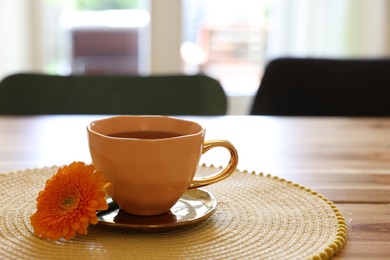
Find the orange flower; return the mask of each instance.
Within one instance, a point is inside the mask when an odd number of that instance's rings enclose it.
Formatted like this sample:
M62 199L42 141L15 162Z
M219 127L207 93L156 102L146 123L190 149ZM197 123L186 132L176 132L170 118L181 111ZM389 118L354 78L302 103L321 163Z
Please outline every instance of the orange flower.
M105 193L103 189L105 184L103 176L101 172L95 170L94 165L86 165L81 162L74 162L68 166L65 166L59 169L56 174L47 180L45 188L38 194L37 201L36 212L30 217L31 223L34 228L35 235L52 240L56 240L63 237L67 240L71 239L77 234L87 234L87 229L90 223L97 224L98 220L96 214L96 210L104 210L108 208L105 198Z

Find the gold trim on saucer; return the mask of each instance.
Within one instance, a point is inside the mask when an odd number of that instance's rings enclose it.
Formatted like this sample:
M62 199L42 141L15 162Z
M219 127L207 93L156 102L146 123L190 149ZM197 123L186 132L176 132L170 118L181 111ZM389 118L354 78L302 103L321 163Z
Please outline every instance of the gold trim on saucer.
M186 191L176 204L172 207L170 211L163 214L152 216L139 216L128 214L115 205L110 207L108 210L99 212L98 215L99 224L116 228L133 230L159 232L162 231L166 231L191 225L197 223L210 217L214 212L217 206L217 201L211 193L201 189L191 189Z

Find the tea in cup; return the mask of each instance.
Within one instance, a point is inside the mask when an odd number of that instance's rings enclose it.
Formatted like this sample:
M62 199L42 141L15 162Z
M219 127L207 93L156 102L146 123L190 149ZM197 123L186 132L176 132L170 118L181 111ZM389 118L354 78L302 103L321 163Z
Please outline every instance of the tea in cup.
M202 187L225 179L235 171L238 161L238 154L234 146L226 140L219 140L205 141L205 129L196 122L165 116L115 116L104 119L93 121L87 127L89 147L93 163L97 170L101 171L110 184L106 192L119 206L122 210L130 214L145 216L161 214L169 211L181 197L187 189ZM230 153L230 161L224 169L210 176L196 177L195 175L201 156L214 147L225 147Z

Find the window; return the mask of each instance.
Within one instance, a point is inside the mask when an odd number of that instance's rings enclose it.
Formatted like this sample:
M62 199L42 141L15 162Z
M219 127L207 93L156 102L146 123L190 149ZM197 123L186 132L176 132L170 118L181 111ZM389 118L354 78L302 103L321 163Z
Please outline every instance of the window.
M205 73L220 80L228 94L247 94L252 95L257 90L263 68L267 31L267 19L268 1L250 0L243 0L238 3L234 0L182 0L181 4L182 12L182 35L180 53L182 68L179 72L190 73ZM61 73L84 73L93 74L111 73L142 74L153 71L149 65L150 52L148 38L150 27L150 5L153 1L133 1L113 0L109 1L85 0L75 0L71 6L63 1L58 6L60 32L57 38L58 46L57 62L54 70ZM52 1L47 0L49 5L53 5ZM168 3L174 5L175 0Z
M183 42L181 50L182 56L184 63L184 71L189 73L194 72L202 72L219 79L228 93L239 94L248 93L252 94L257 91L263 68L268 27L267 19L269 1L249 0L183 0Z

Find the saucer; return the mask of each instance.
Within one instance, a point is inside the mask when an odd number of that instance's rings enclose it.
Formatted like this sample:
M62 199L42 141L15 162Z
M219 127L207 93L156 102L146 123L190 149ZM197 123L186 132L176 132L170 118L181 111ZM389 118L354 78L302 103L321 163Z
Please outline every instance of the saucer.
M217 201L211 193L202 189L188 189L175 205L167 212L159 215L151 216L139 216L128 214L122 210L110 199L108 210L97 212L98 224L116 228L145 231L162 231L175 229L197 223L210 217L214 212L217 206Z

